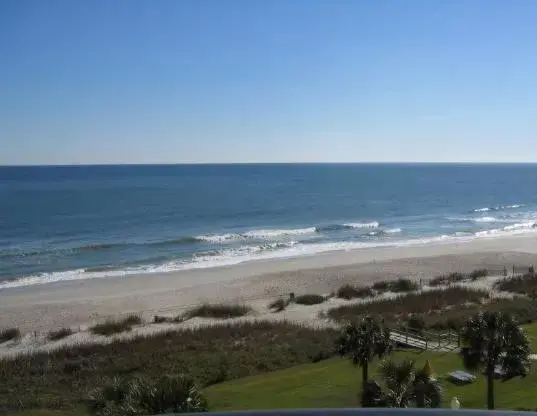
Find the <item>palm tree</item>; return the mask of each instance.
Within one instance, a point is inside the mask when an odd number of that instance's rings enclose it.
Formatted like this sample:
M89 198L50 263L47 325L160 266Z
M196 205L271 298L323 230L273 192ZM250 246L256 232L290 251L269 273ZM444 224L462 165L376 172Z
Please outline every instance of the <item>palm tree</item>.
M425 367L419 370L415 369L413 360L405 360L399 363L389 360L384 362L380 366L380 371L385 387L382 400L385 407L404 408L410 407L427 408L437 408L441 406L443 395L443 389L439 382L431 377Z
M360 322L350 322L345 325L337 341L337 348L340 355L349 357L354 365L359 365L362 369L362 387L364 391L368 380L368 371L369 363L373 361L376 357L381 358L391 353L392 347L389 330L370 317L366 317Z
M500 312L484 312L467 319L461 330L461 338L463 345L461 350L464 366L468 369L474 371L484 369L487 380L487 401L488 409L494 409L494 379L495 373L498 368L505 380L518 375L525 376L529 365L529 359L530 349L526 336L510 315Z

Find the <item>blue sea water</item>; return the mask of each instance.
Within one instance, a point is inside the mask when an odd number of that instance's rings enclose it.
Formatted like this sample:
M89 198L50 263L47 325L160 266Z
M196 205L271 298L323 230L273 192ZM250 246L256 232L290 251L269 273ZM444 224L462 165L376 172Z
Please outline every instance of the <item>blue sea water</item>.
M0 288L74 279L96 278L226 265L259 259L308 255L329 251L382 246L393 246L494 237L508 234L533 231L537 222L537 165L363 164L294 164L248 165L229 165L91 166L61 167L0 167Z

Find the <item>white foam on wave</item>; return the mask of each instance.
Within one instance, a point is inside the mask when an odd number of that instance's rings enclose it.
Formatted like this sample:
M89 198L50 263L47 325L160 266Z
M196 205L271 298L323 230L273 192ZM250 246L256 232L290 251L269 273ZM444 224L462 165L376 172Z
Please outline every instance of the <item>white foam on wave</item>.
M401 233L402 231L402 229L400 228L390 228L392 229L388 229L385 231L388 235L389 234Z
M315 227L307 227L309 228L289 229L261 229L248 231L241 233L211 234L196 236L196 240L205 241L211 243L224 243L238 240L253 239L273 239L281 237L314 233L316 231Z
M515 209L520 208L525 206L525 204L520 204L516 203L518 204L504 205L500 205L492 207L486 207L474 209L473 212L481 212L496 211L508 209Z
M484 223L497 222L498 220L498 219L494 217L486 216L487 217L483 217L475 218L474 221L480 223Z
M343 226L351 228L357 228L355 229L364 228L378 228L379 226L379 222L375 221L371 221L373 222L361 223L347 223L343 224Z
M490 211L490 208L486 207L482 208L480 208L472 210L475 212L485 212Z

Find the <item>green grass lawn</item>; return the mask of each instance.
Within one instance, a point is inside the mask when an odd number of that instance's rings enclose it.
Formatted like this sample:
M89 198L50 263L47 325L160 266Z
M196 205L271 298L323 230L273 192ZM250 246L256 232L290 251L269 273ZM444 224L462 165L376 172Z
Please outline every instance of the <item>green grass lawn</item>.
M237 380L212 386L205 390L212 410L241 410L282 408L341 407L355 407L359 405L358 393L361 385L361 372L347 360L336 358L313 364L307 364L283 370ZM517 378L504 383L500 381L495 382L497 408L537 408L537 372L532 368L531 374L525 378ZM445 408L453 396L457 396L464 408L485 409L486 395L485 379L481 374L474 384L463 386L456 386L446 381L442 381L446 390ZM463 368L459 356L453 353L442 353L403 351L393 353L392 359L412 358L421 366L429 359L436 374L441 379L447 372ZM376 378L376 367L371 370L371 377Z
M522 326L530 344L532 353L537 354L537 322L534 323Z

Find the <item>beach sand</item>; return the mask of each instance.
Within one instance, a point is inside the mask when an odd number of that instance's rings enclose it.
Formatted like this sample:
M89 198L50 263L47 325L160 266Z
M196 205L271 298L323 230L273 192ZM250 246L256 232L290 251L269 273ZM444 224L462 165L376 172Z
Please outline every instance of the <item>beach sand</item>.
M505 265L509 270L513 265L526 266L537 263L537 234L477 239L465 242L378 248L334 252L310 256L249 262L231 266L156 274L143 274L101 279L75 280L0 290L0 328L18 326L23 332L44 331L65 326L84 328L107 317L127 313L142 313L147 320L157 313L164 314L180 313L190 306L204 302L231 301L246 302L262 308L271 300L291 293L329 293L346 283L365 284L379 280L407 277L415 279L426 279L445 273L457 271L468 272L476 268L487 268L499 274Z

